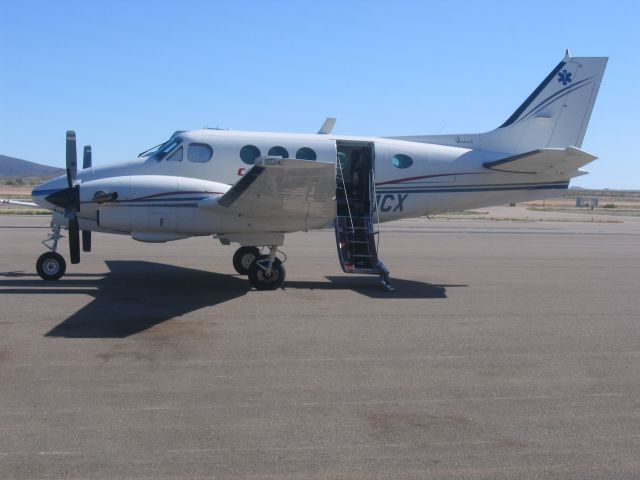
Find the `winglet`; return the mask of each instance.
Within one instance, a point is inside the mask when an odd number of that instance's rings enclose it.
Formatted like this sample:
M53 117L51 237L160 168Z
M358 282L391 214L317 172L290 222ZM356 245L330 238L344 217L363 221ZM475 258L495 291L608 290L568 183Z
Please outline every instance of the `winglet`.
M323 124L317 133L320 134L330 134L332 131L336 122L336 118L331 117L327 117Z

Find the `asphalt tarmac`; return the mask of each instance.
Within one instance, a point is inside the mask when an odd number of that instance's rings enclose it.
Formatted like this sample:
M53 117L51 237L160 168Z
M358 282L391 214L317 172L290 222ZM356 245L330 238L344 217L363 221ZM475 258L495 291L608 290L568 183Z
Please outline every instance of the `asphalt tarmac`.
M45 217L0 216L0 479L199 479L203 478L348 479L574 479L640 479L640 223L439 221L422 219L392 223L383 228L381 257L390 269L396 292L386 292L373 277L344 275L339 268L332 231L288 235L284 250L288 256L286 288L272 292L254 291L231 267L233 249L207 237L158 245L142 244L125 237L94 234L93 250L59 282L41 282L34 269L47 230ZM66 242L60 251L68 257Z

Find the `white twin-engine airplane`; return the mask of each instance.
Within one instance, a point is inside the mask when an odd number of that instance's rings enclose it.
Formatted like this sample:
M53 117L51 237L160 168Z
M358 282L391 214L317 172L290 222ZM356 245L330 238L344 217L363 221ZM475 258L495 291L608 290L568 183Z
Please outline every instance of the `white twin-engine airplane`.
M588 173L578 169L597 157L580 150L608 58L598 57L570 57L569 52L525 101L500 127L487 133L396 137L350 137L331 134L335 120L329 117L317 134L258 133L208 129L176 132L167 141L138 155L136 160L109 166L91 167L91 147L85 147L83 169L77 172L75 132L67 132L66 157L67 174L36 187L31 194L36 205L53 211L52 230L44 244L50 249L37 260L37 271L44 280L58 280L66 271L64 258L56 252L62 225L68 229L71 263L79 263L81 243L84 251L91 250L91 231L124 234L142 242L166 242L194 236L214 236L224 244L239 243L232 261L237 272L247 274L253 287L266 290L280 288L286 277L279 250L287 233L334 226L339 260L344 272L376 274L390 290L389 271L378 257L375 239L376 223L449 211L526 201L556 195L568 187L571 178Z

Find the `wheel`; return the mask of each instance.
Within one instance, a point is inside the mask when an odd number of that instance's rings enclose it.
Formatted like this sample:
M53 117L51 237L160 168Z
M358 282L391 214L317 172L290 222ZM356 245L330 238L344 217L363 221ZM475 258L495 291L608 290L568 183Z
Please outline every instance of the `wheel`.
M63 257L59 254L55 252L46 252L39 257L36 264L37 273L43 280L50 281L54 281L60 279L64 274L66 270L66 263Z
M233 265L235 269L239 274L244 275L248 275L250 267L253 262L256 258L260 256L260 250L256 247L244 246L237 249L233 257Z
M274 260L270 274L266 275L265 269L268 263L268 256L262 255L255 259L249 270L249 280L252 286L259 290L274 290L282 286L285 280L286 273L282 262L277 258Z

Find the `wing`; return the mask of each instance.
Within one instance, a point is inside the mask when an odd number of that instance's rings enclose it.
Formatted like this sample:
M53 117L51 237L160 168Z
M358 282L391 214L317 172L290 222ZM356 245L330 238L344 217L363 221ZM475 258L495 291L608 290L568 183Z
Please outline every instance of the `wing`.
M2 199L1 198L0 203L14 205L28 207L38 207L37 203L20 200L8 199Z
M577 170L582 166L598 158L575 147L568 147L563 149L551 148L540 149L533 151L505 158L497 161L487 162L482 165L486 168L497 171L512 173L533 174L539 174L555 176L559 175L573 177L587 173Z
M322 227L333 220L336 214L335 195L335 164L326 162L268 157L259 159L249 171L223 195L213 202L201 205L202 207L244 217L286 221L292 229L309 229Z

